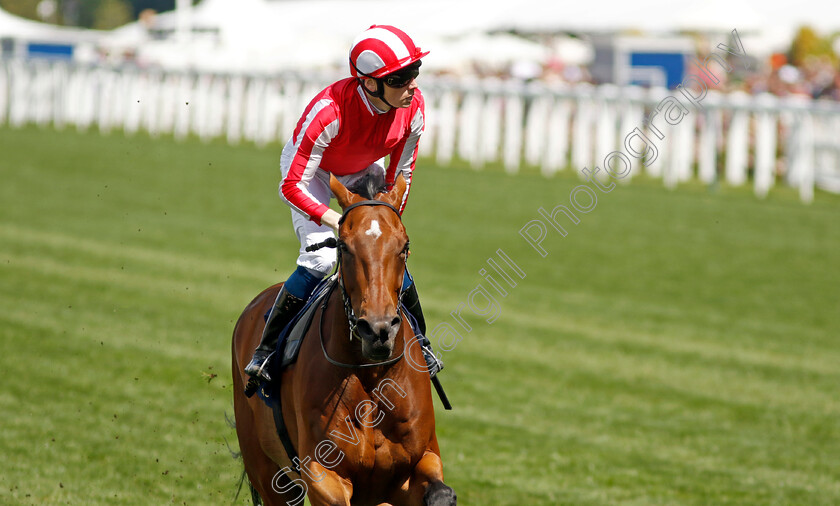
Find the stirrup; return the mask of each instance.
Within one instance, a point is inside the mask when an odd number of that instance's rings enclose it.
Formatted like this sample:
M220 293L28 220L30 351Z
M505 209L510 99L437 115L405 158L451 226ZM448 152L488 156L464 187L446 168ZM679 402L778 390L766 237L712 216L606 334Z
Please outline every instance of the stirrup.
M270 361L270 358L274 355L274 351L269 353L263 357L260 355L263 350L257 349L249 364L244 369L245 373L256 379L262 379L268 382L271 382L271 377L266 368Z
M430 344L421 344L421 349L423 353L429 373L432 378L443 369L444 365L442 361L436 356L431 348Z

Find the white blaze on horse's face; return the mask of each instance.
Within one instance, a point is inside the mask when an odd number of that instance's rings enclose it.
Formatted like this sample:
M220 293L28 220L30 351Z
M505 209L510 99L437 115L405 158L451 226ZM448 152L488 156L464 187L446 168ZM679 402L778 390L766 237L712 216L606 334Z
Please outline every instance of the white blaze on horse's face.
M378 239L382 234L379 224L377 220L371 220L370 227L365 233L368 236L373 236L374 239Z

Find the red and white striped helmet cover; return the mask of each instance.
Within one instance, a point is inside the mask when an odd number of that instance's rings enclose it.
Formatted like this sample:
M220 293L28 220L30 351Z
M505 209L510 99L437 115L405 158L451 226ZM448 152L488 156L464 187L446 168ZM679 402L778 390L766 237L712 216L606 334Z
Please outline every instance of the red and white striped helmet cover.
M428 54L415 45L411 38L403 31L395 27L387 25L373 25L354 40L350 53L350 66L351 74L355 77L363 77L360 73L375 78L381 77L403 68L419 60Z

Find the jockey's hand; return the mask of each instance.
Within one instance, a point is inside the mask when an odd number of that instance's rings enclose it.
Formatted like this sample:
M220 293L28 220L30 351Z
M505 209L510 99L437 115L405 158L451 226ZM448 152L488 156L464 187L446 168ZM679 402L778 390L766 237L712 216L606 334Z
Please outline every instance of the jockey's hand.
M341 214L329 208L321 217L321 223L328 226L337 232L339 227L339 221L341 218Z

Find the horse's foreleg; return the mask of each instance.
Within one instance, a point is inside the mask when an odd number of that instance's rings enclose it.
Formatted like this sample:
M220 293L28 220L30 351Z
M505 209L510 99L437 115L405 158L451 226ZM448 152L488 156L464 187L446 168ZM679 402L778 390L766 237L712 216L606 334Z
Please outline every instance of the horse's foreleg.
M403 487L405 500L397 503L412 506L454 506L456 502L456 493L443 482L442 462L438 454L428 450L418 463L412 475Z
M352 493L352 485L349 480L341 478L334 472L325 468L316 462L311 462L308 466L307 479L308 489L308 498L312 506L349 506Z

